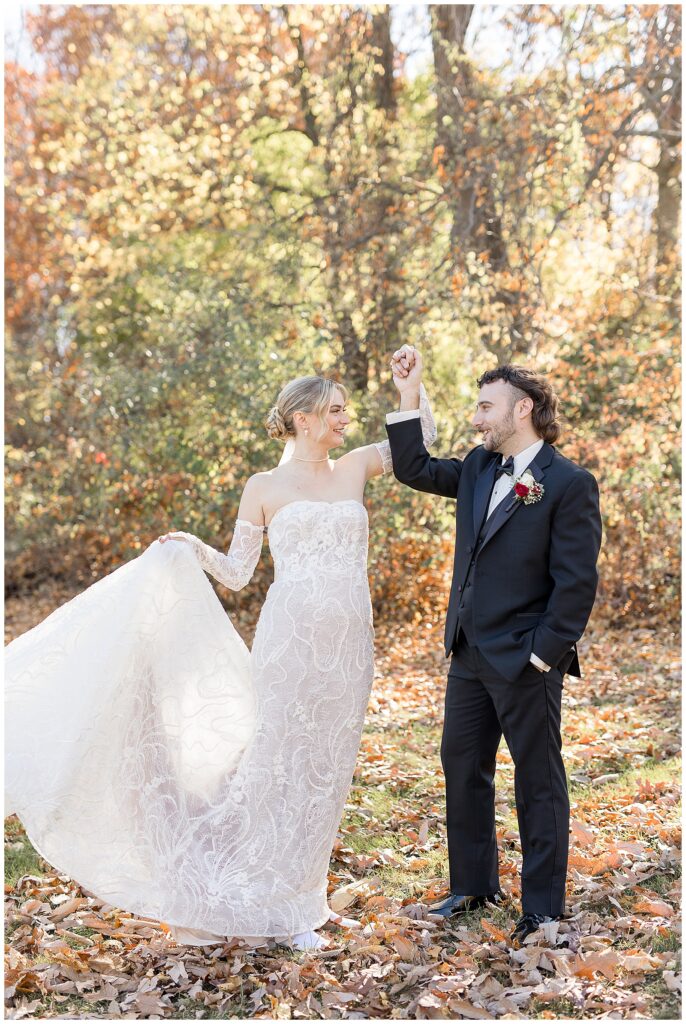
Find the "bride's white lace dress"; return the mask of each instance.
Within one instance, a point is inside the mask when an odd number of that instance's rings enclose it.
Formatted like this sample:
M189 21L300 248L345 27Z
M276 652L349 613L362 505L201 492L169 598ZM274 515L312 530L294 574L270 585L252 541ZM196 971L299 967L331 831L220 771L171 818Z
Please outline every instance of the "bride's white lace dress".
M251 653L234 628L203 570L236 591L249 581L259 558L265 529L238 518L227 555L193 538L152 543L144 553L101 579L6 648L5 738L6 748L6 812L18 814L34 847L50 864L111 905L168 923L178 940L201 944L217 936L289 936L318 927L328 920L327 875L331 850L352 777L373 676L373 624L367 573L368 527L366 509L357 501L296 500L279 508L267 529L276 574L261 610ZM392 467L386 441L379 445L386 471Z

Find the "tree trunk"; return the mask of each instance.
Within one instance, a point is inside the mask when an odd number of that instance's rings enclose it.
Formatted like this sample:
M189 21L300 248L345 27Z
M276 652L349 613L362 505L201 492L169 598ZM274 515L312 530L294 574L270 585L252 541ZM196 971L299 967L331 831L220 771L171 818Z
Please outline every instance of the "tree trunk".
M656 274L658 286L671 292L678 277L680 228L681 123L682 111L681 89L682 69L681 46L681 10L675 5L666 5L656 23L658 45L654 78L644 88L657 122L657 134L659 142L659 155L655 170L657 181L657 199L653 222L656 241Z
M680 206L680 190L681 158L677 148L663 144L660 149L660 156L656 168L658 183L658 191L655 220L658 274L660 267L668 268L673 265L678 253Z
M391 19L390 6L386 5L372 17L372 41L377 68L375 76L375 107L384 114L376 140L377 165L376 174L378 184L371 215L378 233L375 243L374 290L374 313L368 324L366 348L377 374L388 353L402 345L400 326L404 310L402 298L398 293L398 281L403 288L402 278L398 272L400 260L399 246L394 245L396 212L403 201L385 187L387 181L393 177L393 148L397 118L397 102L394 84L394 47L391 37Z
M492 180L497 155L491 152L479 129L478 118L480 98L464 43L475 5L431 5L432 42L437 90L436 161L442 169L446 200L451 209L450 255L453 271L470 277L469 261L465 257L470 253L476 256L487 273L485 289L483 276L472 281L482 296L484 312L494 301L505 306L506 316L496 324L490 316L481 321L478 310L472 313L482 328L482 336L489 352L496 353L500 361L514 353L526 351L525 332L529 322L522 312L526 298L519 292L500 288L487 276L509 269L501 215L498 211Z

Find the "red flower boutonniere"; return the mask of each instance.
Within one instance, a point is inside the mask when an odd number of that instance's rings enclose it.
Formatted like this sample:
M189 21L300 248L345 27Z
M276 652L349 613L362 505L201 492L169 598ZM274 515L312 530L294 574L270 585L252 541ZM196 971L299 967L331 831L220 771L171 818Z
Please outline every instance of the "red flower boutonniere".
M540 500L544 493L544 489L543 485L536 481L531 473L527 468L522 475L515 480L514 487L514 491L517 498L525 504L532 504Z

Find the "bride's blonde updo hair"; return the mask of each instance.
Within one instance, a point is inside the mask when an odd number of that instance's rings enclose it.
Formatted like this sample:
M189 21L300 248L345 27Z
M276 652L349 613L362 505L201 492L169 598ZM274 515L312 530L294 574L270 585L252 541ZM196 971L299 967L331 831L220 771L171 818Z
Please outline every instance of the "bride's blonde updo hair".
M278 396L276 403L270 410L265 422L268 435L272 438L285 441L296 436L296 432L293 417L296 412L313 413L318 415L322 429L321 437L328 430L325 417L338 389L342 392L346 401L348 397L347 389L341 384L333 380L319 376L306 376L293 379L284 386Z

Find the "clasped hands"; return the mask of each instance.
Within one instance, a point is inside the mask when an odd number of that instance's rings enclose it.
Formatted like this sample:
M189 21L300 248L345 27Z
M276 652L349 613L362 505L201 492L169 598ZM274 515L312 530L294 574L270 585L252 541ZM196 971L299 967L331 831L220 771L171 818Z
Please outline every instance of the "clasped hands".
M414 346L406 344L393 353L390 364L393 375L393 382L400 393L415 391L419 392L419 386L421 381L423 365L422 358L419 352Z

